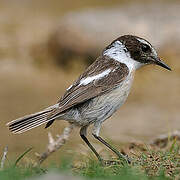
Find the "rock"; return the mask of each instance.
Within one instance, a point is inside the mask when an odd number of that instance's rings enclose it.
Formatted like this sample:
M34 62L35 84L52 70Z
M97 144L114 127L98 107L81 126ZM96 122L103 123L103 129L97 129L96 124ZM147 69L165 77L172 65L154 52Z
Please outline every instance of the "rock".
M122 35L127 34L133 34L144 37L150 41L154 45L158 47L162 47L166 45L166 43L173 42L178 46L180 42L180 36L177 35L180 34L180 4L176 3L159 3L155 2L157 3L134 4L106 9L101 8L91 9L86 10L79 12L74 12L70 13L63 17L55 33L50 37L48 45L50 51L56 61L61 64L67 64L69 59L80 57L84 59L88 63L94 61L96 57L100 54L103 48L107 45L114 39Z

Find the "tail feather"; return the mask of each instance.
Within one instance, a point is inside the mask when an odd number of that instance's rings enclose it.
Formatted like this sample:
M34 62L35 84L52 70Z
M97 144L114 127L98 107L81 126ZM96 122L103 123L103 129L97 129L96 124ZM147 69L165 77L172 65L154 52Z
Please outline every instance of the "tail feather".
M15 134L19 134L27 131L39 126L47 122L48 122L46 118L44 121L40 121L36 123L33 123L28 126L19 128L20 129L9 129Z
M39 115L35 117L34 118L32 114L31 119L28 118L27 120L26 117L22 117L24 118L18 120L18 122L13 123L13 128L24 126L26 126L30 124L30 123L39 122L37 121L44 119L42 118L46 118L46 115L45 117L46 114L41 114L43 115ZM11 125L10 126L11 128Z
M37 115L39 114L35 115L34 114L26 116L25 116L21 118L15 120L7 124L10 126L13 124L14 129L16 127L22 126L20 125L24 126L30 123L31 122L33 122L39 119L45 115L43 114Z
M42 124L47 122L47 118L41 118L40 116L40 119L36 121L35 121L30 122L29 120L27 124L20 124L19 126L15 126L15 128L13 125L9 126L9 128L12 132L16 133L22 131L24 132L24 130L31 128L31 129L41 125Z
M56 105L52 106L42 111L32 114L25 116L21 118L19 118L8 123L7 122L7 127L8 125L10 131L15 134L23 133L24 132L39 126L52 120L53 119L48 119L49 114L50 114L55 107L55 106Z

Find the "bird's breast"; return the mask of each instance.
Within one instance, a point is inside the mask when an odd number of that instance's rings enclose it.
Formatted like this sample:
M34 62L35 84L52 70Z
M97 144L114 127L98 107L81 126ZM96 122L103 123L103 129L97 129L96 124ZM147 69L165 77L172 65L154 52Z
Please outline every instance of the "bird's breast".
M101 103L110 105L110 106L114 108L114 110L118 109L126 100L128 96L132 85L133 77L134 77L133 73L132 73L128 75L125 80L120 83L119 86L114 89L110 92L107 92L109 93L103 95L99 100L100 102L101 100ZM104 100L104 103L103 102Z
M90 122L91 120L91 123L95 121L103 121L108 118L122 105L123 105L129 94L133 79L133 74L129 74L125 80L118 85L119 86L115 88L109 92L104 94L100 96L98 96L89 101L88 104L80 109L81 118L85 121Z

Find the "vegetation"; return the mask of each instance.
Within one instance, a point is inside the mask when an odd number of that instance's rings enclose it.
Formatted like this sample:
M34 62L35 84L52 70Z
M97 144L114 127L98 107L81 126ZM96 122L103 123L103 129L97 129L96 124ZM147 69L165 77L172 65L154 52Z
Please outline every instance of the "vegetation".
M179 141L178 143L175 138L174 140L169 140L165 147L161 148L162 144L158 146L152 145L148 145L132 143L125 147L121 152L128 153L132 160L132 164L122 164L118 159L113 159L109 165L103 166L99 164L97 160L91 158L84 160L75 160L75 158L67 158L61 159L60 164L47 167L36 166L38 165L33 163L27 164L23 164L23 157L24 159L30 149L18 157L14 163L10 163L6 162L6 167L0 171L0 179L7 180L15 179L18 180L28 178L26 177L40 176L43 174L47 174L50 172L54 171L57 173L62 174L70 173L73 175L81 176L83 180L84 179L109 179L113 180L120 179L130 179L137 180L141 179L145 180L152 179L158 180L165 179L180 179L180 168ZM86 161L83 165L82 163Z

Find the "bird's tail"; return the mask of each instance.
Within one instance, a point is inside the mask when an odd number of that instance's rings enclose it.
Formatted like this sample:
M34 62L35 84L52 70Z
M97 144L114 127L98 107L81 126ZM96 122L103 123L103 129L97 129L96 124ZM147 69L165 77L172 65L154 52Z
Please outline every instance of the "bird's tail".
M49 114L51 113L53 109L57 107L57 105L53 105L55 106L50 106L50 107L42 111L32 114L19 118L8 123L7 122L7 127L8 125L10 131L15 134L19 134L34 128L39 126L52 120L53 119L48 119Z

